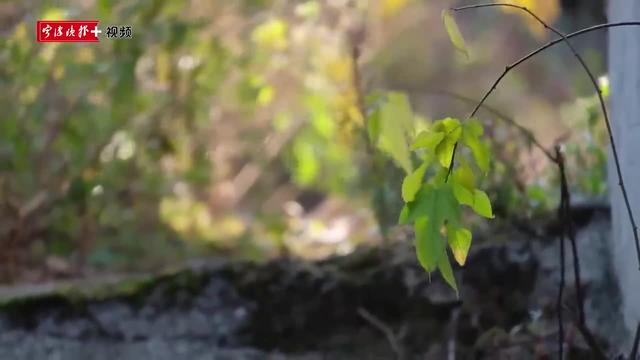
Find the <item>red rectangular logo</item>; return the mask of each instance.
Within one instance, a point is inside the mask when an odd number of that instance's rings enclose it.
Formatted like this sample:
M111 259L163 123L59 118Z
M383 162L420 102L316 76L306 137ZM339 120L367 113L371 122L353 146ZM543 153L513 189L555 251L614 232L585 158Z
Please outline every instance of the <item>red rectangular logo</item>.
M80 21L76 20L38 20L36 25L37 37L37 42L99 42L99 35L102 31L98 29L98 25L99 21L95 20L84 20Z

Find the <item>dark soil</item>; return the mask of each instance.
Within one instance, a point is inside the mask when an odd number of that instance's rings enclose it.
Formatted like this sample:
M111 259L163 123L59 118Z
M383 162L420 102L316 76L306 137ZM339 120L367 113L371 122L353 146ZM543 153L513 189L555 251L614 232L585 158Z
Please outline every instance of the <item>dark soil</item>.
M263 264L214 261L196 264L161 275L64 283L47 286L0 289L0 359L369 359L554 359L557 355L557 325L555 306L558 278L556 240L553 236L539 238L507 227L480 235L464 268L456 270L460 289L459 297L433 273L431 278L417 263L409 241L400 241L383 248L363 248L350 255L313 263L290 259L279 259ZM603 346L612 354L620 352L615 340L627 336L620 327L616 290L610 278L606 251L602 250L609 231L606 213L585 223L579 236L581 255L589 259L590 268L584 271L590 323ZM571 359L590 359L589 350L572 325L573 290L569 286L565 298L566 351ZM573 282L568 272L568 285Z

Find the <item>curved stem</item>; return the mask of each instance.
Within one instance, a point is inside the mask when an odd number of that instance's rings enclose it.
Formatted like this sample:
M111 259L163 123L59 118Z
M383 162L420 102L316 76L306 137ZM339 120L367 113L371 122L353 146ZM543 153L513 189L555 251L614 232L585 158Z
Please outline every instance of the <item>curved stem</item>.
M564 332L563 309L563 296L565 285L565 242L564 233L562 233L560 239L559 243L560 251L560 280L556 306L557 310L558 330L558 359L563 360L564 338L565 333ZM560 205L561 209L564 206L564 202Z
M473 117L507 74L513 69L539 53L561 42L566 43L569 48L578 59L588 75L596 90L602 109L612 150L612 153L620 187L627 212L633 233L639 269L640 269L640 241L638 233L638 227L636 223L630 203L626 187L624 184L620 162L605 104L601 91L594 76L586 64L569 41L569 39L578 36L594 31L610 28L625 26L640 26L640 21L633 21L610 23L596 25L565 35L548 25L536 15L525 7L504 3L493 3L489 4L479 4L456 8L451 11L458 11L467 9L487 7L495 7L499 6L516 8L526 12L532 16L547 28L562 37L553 40L531 52L513 63L506 66L504 71L495 81L468 117ZM453 168L457 146L456 142L453 152L447 177L447 180Z
M511 126L515 128L528 140L545 155L550 162L555 162L555 157L549 150L542 145L531 131L518 123L511 117L492 106L484 103L482 107L488 112L491 113ZM427 90L425 94L441 95L467 103L472 104L477 104L477 100L467 96L454 92L446 90Z

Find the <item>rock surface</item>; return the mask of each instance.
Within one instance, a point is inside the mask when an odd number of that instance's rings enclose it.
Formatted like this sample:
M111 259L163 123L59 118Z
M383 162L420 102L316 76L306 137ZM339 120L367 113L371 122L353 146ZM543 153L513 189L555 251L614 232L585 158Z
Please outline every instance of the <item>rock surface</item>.
M460 299L435 274L432 279L417 265L412 248L405 241L385 248L359 250L352 254L315 263L281 259L262 264L213 262L195 265L160 275L39 287L0 289L0 359L281 359L445 359L454 352L458 359L532 359L555 355L557 337L554 307L558 277L556 240L540 241L513 231L477 239L466 266L457 272L460 286ZM600 339L615 345L618 321L616 289L609 281L609 264L604 260L601 242L607 235L607 218L589 224L578 236L583 263L585 284L589 290L590 325L607 332ZM574 359L588 359L582 341L569 338L567 345Z

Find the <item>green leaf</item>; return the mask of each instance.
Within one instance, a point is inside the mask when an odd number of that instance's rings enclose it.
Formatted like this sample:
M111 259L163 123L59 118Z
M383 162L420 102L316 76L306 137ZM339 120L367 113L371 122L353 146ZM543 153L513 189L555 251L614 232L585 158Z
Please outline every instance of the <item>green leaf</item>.
M479 168L484 172L488 171L490 160L490 151L487 145L481 141L477 134L472 131L463 131L462 138L463 143L471 149L474 158Z
M392 92L387 93L387 103L390 107L387 108L387 110L393 110L395 118L393 122L393 125L402 129L406 134L413 135L409 133L411 133L413 128L413 119L414 117L409 100L406 94L399 92Z
M410 202L414 200L416 194L419 190L421 186L424 175L428 167L428 162L425 162L412 173L406 176L402 184L402 197L405 202Z
M464 54L467 59L469 58L469 53L466 47L464 39L462 35L452 14L451 10L447 10L445 9L442 13L442 17L444 25L451 41L455 48Z
M486 193L483 191L476 189L474 193L474 203L472 207L475 212L480 215L487 218L494 218L491 205L490 200Z
M436 147L435 152L439 162L443 167L448 168L450 167L453 154L456 142L452 141L448 138L446 138Z
M412 223L416 221L419 217L428 216L430 209L431 203L433 200L433 192L434 186L429 184L423 184L423 185L416 195L414 201L405 204L406 212L405 223Z
M479 137L483 135L484 131L482 124L479 120L475 119L469 119L465 124L463 128L463 131L469 132L476 137Z
M460 183L456 182L452 182L452 187L454 194L455 198L457 199L459 203L464 205L473 206L474 202L474 195L473 191L468 189Z
M402 209L400 213L398 222L400 225L404 225L408 224L409 220L410 211L408 206L409 205L405 204Z
M448 170L448 169L443 167L439 167L436 171L434 175L429 179L428 183L435 186L439 186L445 183L445 179L447 178Z
M412 136L413 122L413 114L407 97L400 93L392 92L387 95L387 100L381 107L380 112L379 135L378 147L389 154L396 163L404 169L406 173L412 173L412 169L409 145L409 142Z
M444 139L438 143L435 149L435 153L438 160L443 167L447 168L451 165L451 161L456 144L462 133L462 128L459 120L449 117L435 122L433 129L438 132L444 132L445 134Z
M456 294L458 293L458 289L456 284L456 280L449 260L448 255L445 250L444 255L439 258L438 267L445 281L455 290Z
M433 128L435 131L444 132L446 137L453 141L457 141L459 139L463 129L459 120L454 118L449 117L444 119L436 121Z
M409 219L416 218L415 230L416 232L416 249L419 261L424 268L431 273L439 265L438 261L445 251L445 243L440 229L447 223L457 224L460 220L460 208L448 184L443 184L438 187L429 185L425 185L416 196L415 207L410 210Z
M439 231L435 231L437 229L435 219L432 220L425 216L424 216L416 220L415 228L417 257L420 263L428 272L432 272L437 268L438 262L445 250L444 243Z
M458 264L462 266L465 264L468 253L471 243L472 237L472 233L468 229L462 228L457 228L452 226L448 228L448 238L450 247L453 253L455 259Z
M459 203L464 205L473 206L474 200L475 180L475 175L467 162L461 159L460 166L453 171L452 176L451 183L454 194Z
M463 186L467 189L471 191L475 188L475 175L469 165L465 162L461 162L461 166L460 166L453 171L453 180Z
M412 149L424 148L431 149L435 150L436 146L444 139L445 133L441 132L429 131L422 131L416 138L416 139L412 145Z

